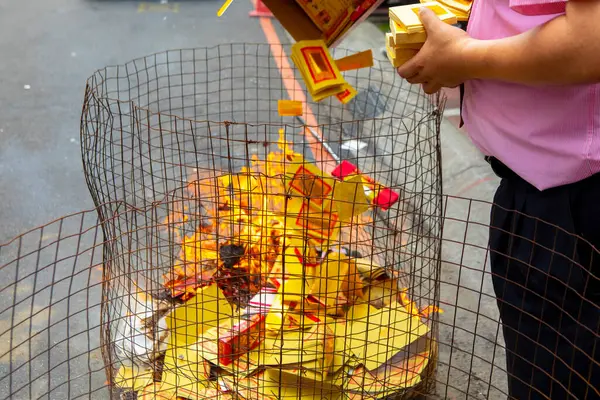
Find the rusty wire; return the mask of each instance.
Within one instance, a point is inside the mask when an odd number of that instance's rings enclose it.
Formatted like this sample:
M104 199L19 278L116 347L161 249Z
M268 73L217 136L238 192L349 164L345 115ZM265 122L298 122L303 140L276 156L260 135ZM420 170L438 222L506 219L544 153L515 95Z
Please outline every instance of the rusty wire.
M99 70L88 80L82 113L81 142L85 176L96 208L62 218L0 245L0 319L0 398L137 398L114 384L123 362L139 362L135 359L125 359L116 349L124 339L118 335L127 313L136 314L131 294L142 293L152 296L162 308L153 317L153 324L182 303L166 291L163 278L180 259L181 236L192 235L214 216L206 216L206 209L217 208L221 198L213 184L218 177L239 172L254 157L265 160L276 149L279 128L297 152L310 162L340 158L354 163L373 178L401 194L400 201L388 210L372 212L369 219L353 223L350 229L368 233L364 236L350 235L338 243L380 263L399 275L399 282L419 308L434 304L444 310L423 319L429 328L427 367L421 371L421 382L409 387L395 386L386 368L380 374L387 398L410 398L424 394L436 398L501 398L507 396L504 346L496 299L491 288L487 244L491 203L442 194L439 131L445 99L428 97L401 80L385 62L378 62L371 69L346 72L345 77L361 94L346 107L332 99L309 104L318 124L309 128L319 131L326 146L315 145L302 123L276 114L276 101L289 95L274 59L287 60L289 48L273 49L266 45L235 44L199 49L168 51ZM215 375L218 365L211 363L209 380L215 389L196 398L261 398L237 381L226 385ZM351 377L345 375L336 391L319 393L321 398L336 398L337 390L346 398L384 398L370 393L368 387L350 389ZM164 348L150 358L154 382L160 382L166 368ZM562 261L574 268L589 271L576 256L560 254ZM189 191L190 183L212 187L200 196ZM532 250L554 252L548 245L531 242ZM299 389L314 390L317 385L297 382ZM172 218L185 210L189 216L186 221ZM581 238L576 238L579 245L597 251ZM240 292L230 302L245 303ZM335 58L348 54L345 50L336 49ZM372 321L368 330L384 328ZM597 389L588 381L590 396ZM405 358L415 354L407 347ZM215 277L217 282L233 278Z

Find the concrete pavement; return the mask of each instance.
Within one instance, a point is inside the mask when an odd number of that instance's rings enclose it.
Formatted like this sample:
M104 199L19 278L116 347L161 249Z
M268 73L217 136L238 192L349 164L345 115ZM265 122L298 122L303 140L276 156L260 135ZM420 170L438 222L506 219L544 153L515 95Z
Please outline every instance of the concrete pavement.
M221 2L204 0L161 3L123 0L58 0L54 1L30 0L0 0L0 243L27 229L32 228L69 213L93 207L83 176L79 146L79 122L86 80L94 71L107 65L122 64L132 59L171 49L200 47L233 42L264 42L264 36L256 20L246 17L251 7L249 1L237 1L220 20L215 14Z

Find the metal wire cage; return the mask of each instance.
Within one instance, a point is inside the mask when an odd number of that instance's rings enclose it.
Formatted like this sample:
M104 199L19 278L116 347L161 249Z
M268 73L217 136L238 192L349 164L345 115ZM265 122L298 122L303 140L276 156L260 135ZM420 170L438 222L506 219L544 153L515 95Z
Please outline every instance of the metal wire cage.
M116 238L114 252L122 258L111 263L104 289L106 299L104 340L111 383L118 379L120 364L157 364L149 370L162 370L166 380L180 387L185 371L170 362L176 355L186 359L191 356L177 353L184 345L193 347L211 374L205 397L243 392L257 383L268 397L289 397L298 386L327 398L346 392L366 392L358 381L365 370L348 375L345 368L363 368L359 362L344 362L345 357L370 357L369 368L374 371L371 396L424 390L435 364L435 316L418 312L433 309L437 296L435 285L439 262L441 222L441 193L438 133L443 101L422 96L414 87L403 85L384 61L371 68L343 73L345 78L360 94L347 105L334 98L316 104L306 97L297 72L288 59L289 48L258 45L228 45L213 48L167 52L97 72L88 82L82 121L82 145L86 177L103 220L112 221L106 225L107 236ZM131 296L136 290L163 299L166 286L172 298L148 307L165 316L157 322L166 332L152 336L155 345L137 359L129 347L139 345L127 337L137 322L123 319L145 303ZM381 383L388 379L385 362L420 337L411 354L400 357L397 363L419 363L417 377L398 375L396 384ZM190 306L209 311L216 321L229 317L237 320L225 322L169 320L173 307L190 313ZM301 100L305 106L302 118L283 118L277 114L277 99ZM335 173L350 162L362 172L355 181ZM399 201L370 207L365 192L373 205L386 195L399 195ZM185 323L198 326L185 332L191 338L172 338ZM135 216L119 213L123 203L141 211ZM396 324L397 337L384 341L388 324ZM281 344L295 335L304 338L292 346ZM213 313L212 306L233 307L232 311ZM216 360L208 355L210 345L219 346ZM394 301L403 288L407 305ZM355 331L349 333L351 314L356 313ZM374 329L380 330L381 338L364 336ZM249 311L257 301L268 310ZM333 55L337 59L351 53L337 49ZM295 326L282 328L294 318L303 319ZM222 352L236 352L240 346L245 349L227 359ZM227 339L206 339L216 331ZM290 389L273 394L273 385ZM243 359L267 354L267 360ZM381 314L371 321L369 315L379 309ZM270 375L283 370L286 379ZM205 290L213 294L213 300L204 299ZM239 333L239 324L253 325ZM198 372L186 378L198 382ZM370 348L367 343L376 339L378 344ZM229 333L222 326L233 323ZM393 285L391 297L385 285Z
M598 283L591 270L598 253L589 243L552 226L553 237L533 241L512 234L509 227L490 227L490 203L442 195L439 130L444 98L426 96L398 78L387 61L343 74L360 94L345 106L335 99L314 103L307 99L286 47L243 44L162 53L99 71L88 80L82 116L82 147L85 175L97 209L68 216L0 245L0 319L0 397L13 399L102 398L144 399L265 398L373 399L414 397L488 399L507 397L506 352L488 258L502 256L522 270L536 270L541 253L560 270L579 271L593 292ZM504 255L488 252L487 234L501 229L513 245L531 249L531 259L516 261L509 247ZM597 382L573 375L572 384L549 380L548 399L561 388L579 398L597 394ZM278 99L306 101L301 119L282 118L275 112ZM573 340L587 354L599 336L587 322ZM334 173L343 160L360 169L361 177ZM378 203L374 196L385 188L399 194L398 200ZM548 225L527 215L512 215L520 224ZM558 253L555 241L571 242L578 251ZM554 311L570 319L573 314L563 298ZM539 273L537 279L556 280L558 275ZM585 298L568 297L592 308ZM338 48L335 59L350 54ZM299 217L304 207L315 210Z
M2 323L0 332L0 398L21 399L66 399L119 397L107 379L106 368L117 366L105 363L100 335L107 326L102 319L110 314L106 305L111 296L102 293L108 282L119 277L107 275L113 264L123 262L114 245L122 238L107 240L96 209L63 217L0 244L0 316ZM489 270L489 259L492 255L487 248L487 233L501 230L490 228L488 218L493 204L469 199L444 196L442 255L439 304L444 310L438 321L437 345L438 349L437 373L428 377L433 387L426 398L473 399L498 399L507 397L506 353L496 298L491 287L493 276ZM556 251L552 243L538 243L510 234L510 228L504 231L515 246L529 246L532 255L558 256L548 266L571 266L592 291L598 284L590 273L590 259L583 262L575 252L570 257ZM580 248L577 253L586 253L596 260L599 253L587 242L534 218L514 213L512 218L520 223L551 227L556 234L548 240L554 242L558 238ZM572 386L549 382L547 392L534 394L552 399L552 388L566 390L575 398L594 398L597 394L598 381L574 375L580 381ZM598 339L598 330L591 329L582 321L582 334L577 345L589 353ZM104 222L110 225L126 215L132 220L142 220L146 213L123 204L120 215ZM576 318L566 313L567 303L554 304L556 319ZM529 270L536 271L535 266L526 262L512 260L518 271ZM551 284L559 269L552 275L538 275ZM579 308L588 301L580 298L571 307ZM525 345L530 348L536 348L533 340ZM123 238L131 237L132 232L123 232ZM511 254L496 254L510 260ZM549 327L547 333L557 331ZM598 366L590 360L590 366Z

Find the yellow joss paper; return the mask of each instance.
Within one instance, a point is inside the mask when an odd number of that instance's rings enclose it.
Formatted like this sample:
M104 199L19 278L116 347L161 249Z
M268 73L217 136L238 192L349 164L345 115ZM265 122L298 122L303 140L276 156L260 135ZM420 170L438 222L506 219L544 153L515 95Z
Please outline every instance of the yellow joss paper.
M311 88L311 92L317 92L325 88L343 84L344 80L335 62L332 58L324 41L320 40L305 40L295 43L292 47L292 51L297 58L299 69L311 78L307 83Z
M335 241L339 237L340 227L339 217L336 211L332 210L331 205L328 210L320 207L312 202L304 202L298 214L293 216L295 228L299 230L305 235L316 240L320 243L329 240Z
M401 66L408 61L418 53L418 49L404 48L389 48L386 43L386 47L388 58L394 67L397 68Z
M305 12L310 18L314 24L324 35L328 39L335 37L344 29L350 19L350 17L357 5L355 5L356 1L350 0L297 0L296 2Z
M324 355L322 346L315 346L311 348L303 348L302 346L294 350L279 351L273 350L264 352L269 356L266 365L280 366L293 365L298 365L304 363L313 362L317 360L322 360Z
M138 391L152 383L153 377L153 370L144 370L134 365L133 367L121 366L115 377L114 384L123 389L128 389L134 391Z
M394 360L375 370L370 371L360 366L349 373L346 386L349 391L354 392L359 392L365 395L362 398L383 398L398 392L398 389L413 387L421 381L421 376L423 372L428 365L431 358L429 351L424 351L415 353L405 354L401 360Z
M189 400L201 400L210 399L229 400L233 400L234 396L230 393L219 391L216 387L212 387L193 389L195 388L190 389L186 387L184 388L177 388L177 394L178 400L184 399Z
M176 400L176 394L175 387L169 385L164 383L154 383L145 387L142 391L138 393L137 400Z
M229 318L234 313L231 306L217 284L214 283L197 290L197 294L183 305L176 309L167 316L167 325L172 334L172 343L178 345L196 343L200 334L211 328L215 327Z
M385 307L379 310L369 305L356 305L348 313L348 318L350 322L350 331L348 335L349 346L354 355L363 362L368 370L374 370L384 363L417 339L429 332L427 325L423 324L418 316L412 316L400 305L394 302L389 307Z
M428 8L434 12L440 20L449 24L457 24L456 16L448 9L436 1L430 1L425 3L391 7L389 9L389 17L404 29L409 34L425 31L419 16L419 9L423 7Z
M309 330L282 331L273 339L272 350L275 352L284 352L297 351L300 349L311 349L320 346L323 339L322 334L320 338L314 327Z
M297 375L288 373L279 369L267 369L262 373L246 381L238 381L238 388L243 389L239 392L244 397L244 390L250 390L254 394L253 398L279 399L316 400L342 400L342 395L339 389L325 383L320 384L313 381L304 381Z
M472 1L460 0L438 0L439 3L444 6L454 14L456 15L458 20L459 15L466 16L468 17L472 6ZM419 0L423 3L428 3L428 0Z
M266 316L265 325L268 333L272 335L287 332L292 332L304 329L314 324L314 320L308 318L302 307L302 303L303 299L301 297L299 302L283 302L282 289L291 286L285 284L290 281L284 281Z
M258 188L259 184L258 180L250 174L233 174L227 175L220 177L220 182L223 187L229 187L231 186L234 192L250 192L255 190Z
M278 100L278 112L280 116L301 116L303 113L303 105L301 101L287 100Z
M471 13L464 13L457 11L452 11L455 13L458 22L466 22L469 20L470 14Z
M323 206L326 201L330 199L333 191L333 185L335 181L333 177L328 176L315 165L311 163L298 159L297 161L288 163L285 166L287 185L292 194L299 195L308 200L315 205Z
M168 370L163 372L162 377L162 383L167 387L174 391L177 396L184 397L186 393L193 392L197 392L201 388L207 387L195 382L186 375L180 370L174 371Z
M332 380L329 379L320 372L322 369L319 361L316 360L311 362L306 362L296 367L289 369L285 368L284 373L298 376L305 382L313 387L322 383L333 384Z
M162 381L170 383L178 387L188 387L192 385L196 387L206 387L210 385L209 381L210 373L210 364L205 359L201 357L198 351L188 346L176 346L170 345L167 350L165 355Z
M341 71L345 71L358 69L363 68L372 67L374 64L372 50L367 50L352 55L335 60L335 62L340 72Z
M332 364L331 362L330 371L333 376L338 373L344 366L351 363L352 353L349 349L344 337L339 334L345 330L336 333L335 343Z
M378 280L389 272L370 257L365 258L353 258L349 261L354 263L356 268L362 277L370 281L374 281Z
M354 216L364 213L370 209L370 204L365 194L362 178L358 175L353 175L345 180L335 182L333 195L335 203L335 207L341 221L348 221Z
M296 282L291 282L287 288L280 288L284 281L289 279L296 280L303 278L304 263L314 263L316 255L311 254L311 248L305 248L305 242L291 238L287 238L284 242L284 253L279 255L274 264L268 276L268 281L274 285L282 296L282 301L287 304L294 301L298 302L302 298L298 297L303 292L298 287ZM293 202L288 205L288 214L291 208L297 207L291 213L291 215L297 215L300 211L302 202L298 200L299 206Z
M468 21L472 5L472 1L460 0L438 0L438 2L444 6L449 10L455 15L458 22L464 22ZM426 3L428 1L421 0L422 3Z
M343 86L342 84L342 91L337 93L335 96L342 104L346 104L352 100L356 96L358 92L355 88L348 84L344 84Z
M387 32L386 35L386 46L390 48L391 48L395 47L394 36L391 32Z
M315 102L319 102L325 99L326 98L331 97L336 95L344 90L344 86L343 84L341 85L333 86L331 87L312 94L312 100Z
M233 2L233 0L226 0L217 12L217 16L220 17L221 17Z
M311 371L313 374L303 373L298 375L320 380L329 372L333 362L335 337L331 328L323 322L312 326L310 330L306 330L291 332L282 331L275 340L272 349L264 352L270 357L267 365L276 365L281 367L296 374L296 370Z
M327 306L331 306L335 305L341 290L344 280L348 278L346 274L344 274L344 270L342 260L345 260L345 256L338 253L329 253L326 259L322 262L318 268L320 272L315 279L310 290L310 294L318 299L319 301Z
M390 18L390 28L393 39L395 46L398 46L402 44L413 43L423 43L427 40L427 35L425 31L419 31L414 33L410 33L396 22Z
M390 279L381 279L370 283L364 292L363 299L376 308L382 308L390 305L397 300L400 293L398 286L398 280L394 278Z
M334 95L342 90L342 86L346 82L330 54L328 49L323 40L306 40L295 43L292 47L292 60L300 72L306 84L308 90L313 97L319 95L322 91L326 91L327 95Z
M352 302L356 301L359 298L364 298L363 290L364 286L361 276L359 272L356 267L355 263L348 260L342 263L345 266L346 276L342 284L341 289L347 298Z
M265 327L267 331L276 332L280 331L284 326L286 318L287 311L289 307L288 305L284 305L281 298L281 294L278 293L273 302L267 314L265 321Z
M308 293L308 289L306 288L305 281L301 274L299 275L291 275L282 281L278 293L280 296L283 304L302 303L304 296Z

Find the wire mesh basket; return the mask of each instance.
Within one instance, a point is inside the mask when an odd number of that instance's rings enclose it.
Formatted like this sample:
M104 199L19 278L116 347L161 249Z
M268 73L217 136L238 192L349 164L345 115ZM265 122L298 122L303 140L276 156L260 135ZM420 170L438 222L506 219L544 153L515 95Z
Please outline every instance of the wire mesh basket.
M0 320L0 398L15 399L104 399L119 396L107 378L106 367L114 366L104 362L101 338L110 309L106 305L110 295L103 294L112 264L122 262L122 257L111 244L117 240L107 240L96 209L67 216L25 233L0 245ZM438 321L437 345L438 349L437 373L428 378L433 387L427 398L462 399L498 399L507 397L506 351L494 293L490 283L493 277L489 270L489 259L492 255L487 248L487 236L490 231L489 212L494 205L487 202L444 196L444 227L439 304L444 310ZM580 382L562 386L575 398L594 398L597 394L598 380L579 377ZM588 243L557 228L553 232L577 243L597 259L599 253ZM561 255L562 261L556 265L570 264L584 272L586 263ZM524 240L534 251L553 255L552 247ZM122 213L134 218L144 216L139 210L123 204ZM588 348L598 342L598 330L592 330L586 339ZM521 222L541 226L546 224L538 219L520 215ZM534 394L542 398L553 398L550 382L547 391ZM509 233L507 237L516 243L520 238ZM588 283L590 288L597 287L597 279ZM132 233L124 232L123 237L129 237ZM526 269L532 265L521 263ZM504 257L510 254L497 254Z
M98 71L88 80L82 116L82 147L85 176L97 208L57 220L0 245L0 319L0 397L20 399L57 398L174 399L272 399L497 398L507 397L506 351L488 264L487 236L490 231L490 203L442 195L439 131L444 98L426 96L399 78L387 61L376 62L372 68L345 72L345 79L359 91L357 97L344 106L335 99L314 103L308 99L289 60L289 47L244 44L165 52ZM278 98L304 101L302 118L280 117L276 111ZM576 379L570 393L597 394L593 383ZM552 244L530 242L507 232L514 242L529 243L535 251L552 252ZM561 255L563 264L582 266L582 261L574 255ZM593 254L593 246L572 237ZM350 53L336 48L334 59Z
M167 52L97 72L88 82L82 121L82 146L86 177L105 224L106 236L114 239L114 254L120 255L110 265L104 287L106 305L104 339L111 383L131 367L160 371L173 386L198 382L199 373L188 374L172 362L183 348L194 348L194 366L202 359L205 395L239 393L264 382L264 396L287 398L299 386L327 398L346 392L364 392L358 379L371 378L375 395L387 395L425 386L435 365L434 326L429 312L436 300L435 275L440 258L441 198L438 131L443 102L420 95L413 87L399 85L399 78L382 63L373 68L345 73L345 79L362 94L347 105L331 100L314 103L306 99L298 74L288 61L289 49L257 45L231 45L207 49ZM160 316L152 331L162 328L166 336L153 335L154 347L128 339L138 322L123 319L139 308ZM395 391L380 381L389 374L384 363L421 337L415 353L401 357L396 364L416 363L417 374L398 374ZM278 99L303 100L305 108L302 118L283 118L276 113ZM343 360L369 352L369 369L383 368L368 376L359 362ZM191 309L207 311L215 321L185 321ZM377 346L367 347L366 333L375 328L382 331ZM350 178L335 173L350 164L362 172ZM384 325L395 323L395 344L384 338ZM372 207L387 194L398 195L399 201ZM350 313L356 313L355 332L348 333ZM270 395L274 381L289 391ZM141 211L133 214L120 212L124 204ZM371 312L379 310L379 322L369 321ZM271 374L283 370L287 383ZM395 301L403 288L406 304ZM350 54L338 49L333 56L337 58ZM149 349L138 354L130 348L137 346ZM345 373L348 368L360 368L352 376ZM246 331L231 333L246 323ZM296 336L296 345L283 344ZM197 328L180 329L187 322ZM146 294L142 300L135 296L136 291ZM226 308L215 313L211 306ZM226 338L207 339L212 334Z

